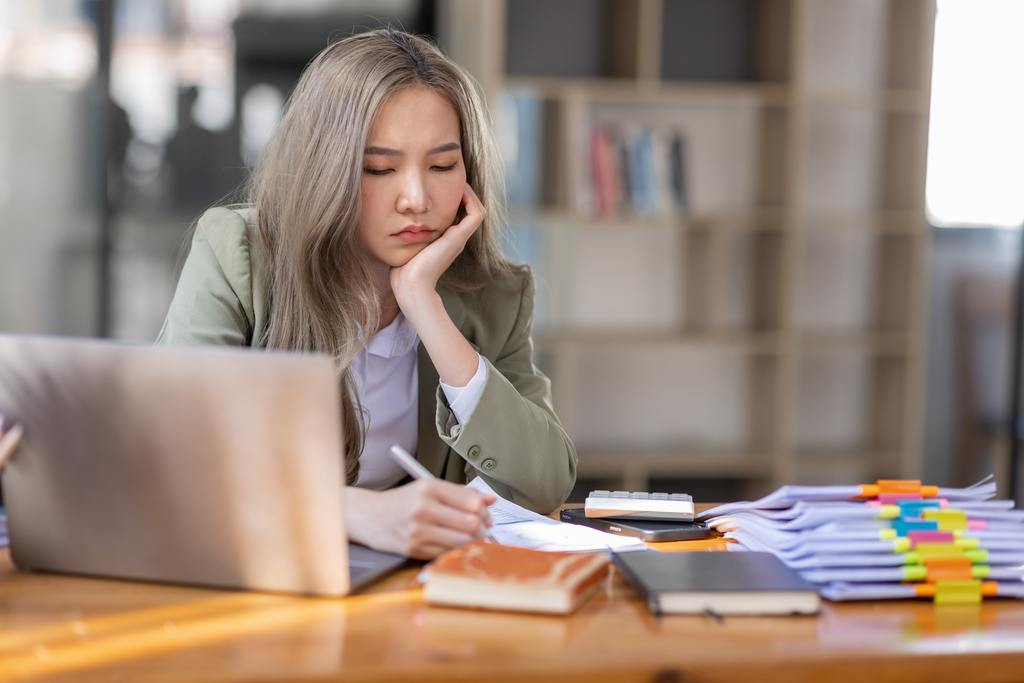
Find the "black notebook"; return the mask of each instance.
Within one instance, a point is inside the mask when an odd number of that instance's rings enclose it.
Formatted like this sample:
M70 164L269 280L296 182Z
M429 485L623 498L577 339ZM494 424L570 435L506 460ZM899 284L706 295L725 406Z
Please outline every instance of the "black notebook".
M639 551L613 554L613 563L645 598L651 611L657 614L695 614L708 612L724 615L812 614L818 612L820 601L815 588L772 554L756 552L674 552Z

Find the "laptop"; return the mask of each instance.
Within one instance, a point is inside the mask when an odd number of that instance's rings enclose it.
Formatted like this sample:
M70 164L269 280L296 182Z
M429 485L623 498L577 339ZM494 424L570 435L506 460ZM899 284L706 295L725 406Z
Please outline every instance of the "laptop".
M402 565L406 559L346 542L339 388L334 364L328 356L206 347L150 347L96 340L0 335L0 414L26 429L20 446L0 476L12 559L22 569L320 596L344 596Z

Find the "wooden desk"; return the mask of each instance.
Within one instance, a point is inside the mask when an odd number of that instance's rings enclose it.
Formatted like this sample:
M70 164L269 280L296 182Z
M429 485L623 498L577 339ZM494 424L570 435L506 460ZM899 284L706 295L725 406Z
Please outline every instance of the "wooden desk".
M810 681L877 683L885 681L1018 681L1024 678L1024 603L990 602L978 607L938 608L927 602L825 604L819 617L765 618L653 617L620 578L612 577L603 591L571 617L532 616L428 607L415 584L415 569L405 569L362 594L342 600L302 599L15 572L5 551L0 552L0 681L316 681L441 680L721 682Z

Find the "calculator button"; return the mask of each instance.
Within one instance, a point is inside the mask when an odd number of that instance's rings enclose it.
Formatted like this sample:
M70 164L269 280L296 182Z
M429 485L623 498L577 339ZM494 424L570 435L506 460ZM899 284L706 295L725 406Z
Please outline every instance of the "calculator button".
M650 494L650 500L668 500L668 494L659 492L655 492Z
M613 491L609 497L618 499L621 498L629 498L629 492L623 491Z
M644 500L648 499L649 495L647 492L632 492L629 497L632 499L640 499Z
M610 497L610 491L606 490L598 490L596 491L592 491L589 495L592 497Z

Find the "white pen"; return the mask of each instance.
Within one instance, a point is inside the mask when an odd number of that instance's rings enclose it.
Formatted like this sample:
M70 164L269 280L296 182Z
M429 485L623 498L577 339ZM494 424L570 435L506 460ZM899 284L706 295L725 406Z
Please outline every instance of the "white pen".
M389 452L398 464L411 476L416 479L438 479L420 463L407 451L399 445L395 444L390 447ZM485 539L492 541L496 541L489 532Z
M0 471L5 465L13 455L23 435L23 429L20 424L16 424L5 432L0 431Z
M403 448L397 444L390 447L390 453L398 464L411 476L416 479L436 479L436 477Z

